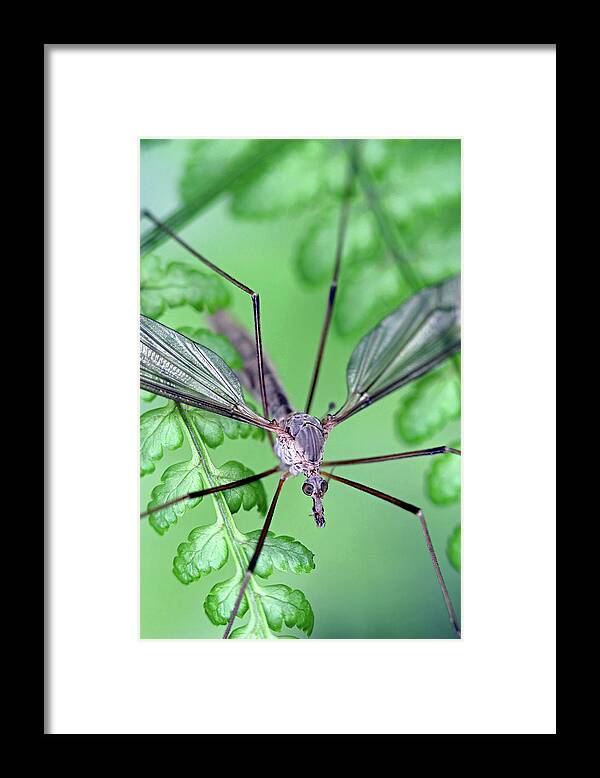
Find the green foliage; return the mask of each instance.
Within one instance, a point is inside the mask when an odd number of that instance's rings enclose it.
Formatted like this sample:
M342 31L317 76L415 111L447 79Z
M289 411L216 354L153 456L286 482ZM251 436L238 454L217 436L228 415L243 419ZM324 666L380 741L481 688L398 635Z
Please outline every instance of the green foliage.
M251 153L253 141L240 139L224 143L218 140L204 139L190 142L188 155L180 182L180 194L183 202L188 203L200 198L206 193L213 190L215 186L224 184L235 169L244 163Z
M342 335L361 334L413 292L394 250L399 253L420 287L442 280L460 270L460 140L371 140L347 142L327 140L238 140L191 140L180 187L183 207L166 220L172 227L180 226L207 206L217 194L228 195L231 209L237 217L259 219L299 213L310 214L312 219L297 249L295 261L301 279L310 285L325 285L330 279L334 258L340 195L347 179L348 151L356 148L359 166L375 187L379 207L391 224L395 246L389 245L360 186L356 188L344 255L344 269L333 323Z
M193 421L195 428L201 436L205 444L211 448L215 448L223 444L225 437L223 425L219 416L196 408L189 408L188 415Z
M183 443L183 435L175 403L168 401L165 405L145 412L140 418L140 465L141 475L153 473L155 469L155 462L162 458L165 448L173 450L179 448Z
M461 529L460 525L457 525L449 538L447 545L447 555L453 567L460 573L461 567Z
M219 197L225 197L233 214L244 219L262 219L301 214L307 227L293 258L300 281L312 287L325 287L330 281L334 259L340 199L346 180L350 147L356 148L358 165L333 324L339 335L360 336L419 288L439 281L460 271L460 141L310 141L200 140L188 143L188 156L180 183L181 206L165 219L170 228L178 230ZM228 461L218 467L211 460L207 449L216 449L228 439L263 440L265 431L214 414L168 402L141 415L141 473L150 475L166 450L178 449L187 441L192 457L167 468L152 491L149 508L188 492L247 476L252 472L240 462ZM221 627L227 620L260 531L240 532L232 517L241 508L265 513L267 500L261 481L245 487L227 491L202 502L214 505L215 521L192 529L186 542L179 545L172 568L179 581L188 584L221 569L228 562L236 568L222 581L215 582L203 605L210 622ZM291 536L269 534L237 617L246 621L231 632L231 639L278 637L284 626L311 635L314 623L314 612L303 593L282 584L263 586L261 581L277 573L308 573L315 567L313 553ZM188 304L198 310L213 311L229 303L229 290L218 276L183 262L170 262L149 251L166 238L153 227L144 238L141 279L141 310L154 319L169 309ZM443 430L446 424L460 416L460 379L455 361L417 381L404 391L395 416L395 429L406 442L418 444ZM460 498L460 457L447 455L434 460L426 477L430 499L441 505L455 504ZM226 339L203 329L179 328L184 334L218 353L234 370L242 367L240 357ZM202 509L199 498L151 514L149 522L160 535L189 512ZM458 526L449 540L447 553L453 565L460 570L460 530ZM143 392L142 400L152 402L156 396ZM141 147L150 149L156 141L148 140Z
M338 296L336 326L340 335L347 335L368 329L379 321L393 309L398 299L408 297L408 287L396 268L384 260L351 267L345 277Z
M435 458L426 476L426 484L429 497L433 503L440 505L452 505L460 503L461 485L461 457L450 453ZM448 539L447 548L447 553L450 560L455 569L460 572L460 525L458 525ZM457 440L450 445L454 448L459 448L460 444Z
M223 444L226 437L233 440L250 438L260 440L264 440L265 434L263 429L246 424L196 408L190 408L188 412L204 442L211 448L215 448Z
M267 536L255 570L256 574L262 578L268 578L274 571L299 573L312 571L314 567L314 554L300 542L289 536L275 536L273 532L269 532ZM247 533L244 543L244 549L249 562L255 548L261 530Z
M298 245L296 256L296 265L302 280L309 285L323 285L331 281L337 235L337 221L335 214L329 213L326 218L315 219L307 229L305 236ZM360 257L381 251L383 247L377 231L373 215L365 209L357 210L348 223L344 247L344 274L348 267L360 264Z
M243 508L249 510L256 506L260 513L266 511L266 495L261 481L213 495L217 509L215 523L194 528L190 533L186 542L179 544L173 563L173 572L182 583L188 584L222 567L231 555L235 559L236 571L234 576L214 585L204 603L205 613L213 624L222 626L227 622L241 585L243 575L261 530L255 530L246 535L234 527L232 514ZM312 609L302 592L280 585L263 589L252 579L237 616L242 619L252 606L254 610L250 623L241 631L237 629L235 637L265 637L265 624L273 631L279 632L283 626L296 627L310 636L314 622ZM313 553L289 535L276 537L270 532L255 574L265 579L276 570L287 572L310 572L314 567ZM239 462L231 461L218 468L211 463L201 441L195 441L199 472L204 482L226 482L238 480L253 473ZM172 470L184 477L184 467L178 465L167 469L162 479L169 483L175 479ZM262 616L263 626L257 626L257 613ZM188 424L193 413L185 411Z
M314 207L331 195L339 195L342 190L347 163L341 143L330 143L317 140L287 141L283 154L278 157L277 164L253 173L235 188L232 194L232 208L235 215L247 218L273 217L300 211L308 207Z
M224 494L228 507L232 514L238 512L242 506L247 511L255 507L263 515L266 511L266 496L264 486L260 480L228 490ZM248 477L255 473L237 461L229 461L217 469L217 480L221 483L228 483Z
M461 457L450 453L436 457L430 468L426 478L429 497L435 503L441 505L448 505L460 502L461 480ZM461 445L456 441L452 444L452 448L457 448Z
M409 216L400 219L396 222L411 262L412 269L426 285L431 285L455 274L460 267L460 199L458 195L446 200L434 202L432 205L416 207Z
M410 295L410 288L396 266L388 257L374 217L370 211L357 207L349 222L345 242L342 281L338 290L334 319L338 332L343 335L357 334L386 315L397 303ZM333 269L337 232L337 212L333 211L324 219L316 219L308 229L304 239L300 242L296 256L296 265L301 278L309 285L322 285L330 282Z
M405 219L411 216L418 207L429 206L460 196L461 176L461 147L460 140L397 140L389 143L387 176L384 185L388 187L386 198L386 204L393 216L398 219Z
M310 604L303 593L299 590L293 590L288 586L281 584L259 588L261 600L269 626L273 631L280 632L284 624L288 627L296 627L310 636L314 626L314 615Z
M365 331L419 288L435 283L460 271L460 141L364 141L359 146L359 166L364 172L362 190L355 196L346 238L342 276L334 319L338 332L343 335L357 334ZM339 184L329 194L298 246L295 261L301 279L309 285L324 285L329 282L333 265L339 207L335 194L339 195ZM374 210L375 206L391 227L389 235L384 234ZM365 198L365 185L370 180L373 185L370 198ZM409 279L416 279L418 286L412 287Z
M278 141L263 141L240 139L225 140L211 139L203 139L190 141L188 155L180 182L180 193L183 203L188 204L198 203L200 207L205 207L214 197L235 187L248 176L252 175L258 168L268 170L274 156L286 142Z
M206 308L210 313L229 304L229 293L222 281L216 274L203 272L182 262L169 262L155 254L147 254L141 258L140 291L141 313L156 320L168 308L189 304L200 312Z
M232 556L236 566L236 575L214 585L204 603L205 613L213 624L222 626L227 622L260 530L244 534L234 525L232 515L241 509L265 512L267 503L263 483L256 482L212 495L216 510L214 523L196 527L189 533L187 541L179 544L173 563L173 573L182 583L189 584L223 567ZM164 472L160 483L153 489L148 509L214 483L226 483L250 476L254 473L238 461L228 461L220 467L213 465L204 446L203 429L197 422L197 411L170 402L165 406L144 413L142 428L150 428L150 436L163 426L169 431L179 428L182 440L186 437L193 453L190 460L170 466ZM269 630L279 632L283 626L296 627L310 636L315 621L312 609L302 592L280 585L261 589L252 579L237 616L241 619L252 609L251 621L241 630L237 628L235 637L268 637ZM276 570L284 572L310 572L314 567L314 556L303 544L288 536L276 537L270 532L255 574L265 579ZM187 512L196 507L202 498L195 498L150 514L149 522L162 535ZM143 438L141 447L148 446L147 438ZM155 418L162 420L151 425L149 421Z
M237 574L236 576L216 584L211 590L205 600L204 605L205 612L212 623L218 626L227 624L229 618L242 584L243 577ZM241 618L245 616L249 608L247 596L244 596L237 615Z
M407 443L418 443L423 442L442 429L450 421L460 417L460 381L453 365L450 363L432 373L426 375L410 386L404 393L395 416L396 431Z
M266 170L276 162L278 156L284 152L290 141L274 140L193 140L188 142L188 155L179 184L181 204L175 211L165 217L164 221L172 230L179 230L223 195L231 192L248 177L262 170ZM141 242L142 250L146 253L154 250L167 240L166 234L154 225L143 233Z
M196 527L190 532L187 542L181 543L177 549L177 554L173 563L173 570L178 579L184 584L188 584L215 570L220 569L226 562L229 554L226 537L223 527L218 523Z
M208 140L191 140L179 188L183 207L188 212L191 205L197 205L198 211L207 206L216 195L229 194L232 211L238 216L249 218L273 217L332 204L331 200L340 196L346 177L345 144L340 141L318 140ZM380 176L388 161L390 152L389 143L379 140L363 141L364 159L375 176Z
M300 278L309 285L328 284L333 266L340 197L347 179L348 151L356 150L362 185L356 187L346 243L339 304L334 313L334 323L339 333L346 335L362 333L416 290L406 280L416 277L419 289L460 271L460 215L461 153L459 140L370 140L345 142L334 140L239 140L195 140L188 143L188 156L180 182L181 208L166 219L171 228L180 227L208 206L216 196L227 196L234 215L249 219L275 218L296 213L309 214L306 234L297 247L295 262ZM374 186L378 208L390 222L393 247L382 233L364 189L369 179ZM143 242L146 247L155 246L162 239L155 233ZM410 277L403 270L402 263L410 268Z
M266 637L259 628L256 622L251 620L246 624L232 631L229 639L260 639Z
M187 430L182 418L179 406L170 400L165 405L149 410L142 415L140 436L141 452L141 475L155 472L155 462L162 458L165 448L176 449L182 446ZM172 465L163 472L160 483L153 489L147 511L160 505L210 485L209 481L204 482L200 473L200 460L197 454L189 460ZM266 511L266 497L263 484L259 481L224 492L230 512L235 513L242 507L247 510L257 507L261 514ZM149 523L162 535L185 513L198 505L202 497L181 502L150 514ZM187 408L186 413L201 438L208 437L207 445L215 447L224 441L223 430L219 423L219 417L207 424L203 414L194 408ZM229 461L214 471L214 483L226 483L253 475L252 471L237 461ZM234 437L232 429L230 437Z
M175 464L169 467L163 472L160 483L152 490L150 503L147 505L149 510L189 493L203 488L203 483L198 468L198 463L194 458L188 461ZM163 534L187 512L198 505L202 498L197 498L190 500L186 500L153 513L149 517L149 522L159 534Z

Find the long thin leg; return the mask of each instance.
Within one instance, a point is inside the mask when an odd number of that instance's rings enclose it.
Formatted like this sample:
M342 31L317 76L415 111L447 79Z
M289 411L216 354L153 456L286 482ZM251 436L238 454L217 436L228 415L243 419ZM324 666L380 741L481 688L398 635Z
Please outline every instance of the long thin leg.
M258 294L210 261L193 248L185 241L168 227L157 219L151 212L146 209L142 211L142 216L146 217L208 267L240 289L250 295L252 300L255 334L257 364L259 376L260 390L264 417L269 420L268 405L265 387L263 361L263 353L260 314L260 299Z
M288 477L288 473L286 472L281 476L267 513L264 524L255 549L249 563L241 585L240 590L236 599L223 635L223 639L227 639L230 634L244 595L252 574L259 559L273 516L280 493L284 483Z
M329 330L337 289L345 236L346 232L350 207L350 197L354 174L354 164L352 159L349 165L348 178L345 189L339 218L334 268L322 330L310 387L306 404L305 412L309 414L321 366L325 345Z
M396 460L424 456L436 455L450 453L457 455L461 455L461 451L457 449L446 446L437 447L394 454L343 460L327 461L322 463L323 466L333 466L350 465L366 463L372 463Z
M279 465L266 471L243 478L236 481L192 492L169 501L144 512L140 514L140 519L188 499L193 499L207 495L225 491L252 483L268 476L279 470Z
M419 520L424 536L426 544L442 593L451 624L459 637L460 635L460 628L458 624L456 613L452 604L432 543L424 514L421 508L379 491L363 484L328 473L321 472L323 475L327 475L334 480L347 485L381 499L416 515Z

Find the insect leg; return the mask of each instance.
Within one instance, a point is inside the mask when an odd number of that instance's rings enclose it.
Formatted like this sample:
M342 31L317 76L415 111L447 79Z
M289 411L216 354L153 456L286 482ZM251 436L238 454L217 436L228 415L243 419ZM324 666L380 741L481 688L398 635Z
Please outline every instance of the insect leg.
M328 473L322 472L323 475L329 476L332 480L337 481L381 499L415 515L418 519L422 529L426 544L442 594L451 624L459 637L461 633L456 614L447 589L429 533L424 513L420 508L397 498L360 483L353 481Z
M263 527L253 554L250 560L239 591L223 635L223 639L227 639L232 631L233 624L238 612L247 587L260 556L273 516L280 493L284 483L288 477L288 473L284 472L281 476L267 513Z
M243 478L236 481L188 493L179 497L157 506L140 514L140 519L188 499L193 499L207 495L225 491L252 483L268 476L279 470L279 465L266 471Z
M450 453L457 455L461 455L461 451L457 449L446 446L437 447L394 454L343 460L330 461L322 462L323 466L336 466L389 461L401 459Z
M210 261L194 249L185 241L168 227L157 219L149 210L143 210L142 215L150 220L160 229L172 238L208 267L237 287L250 295L252 301L255 333L256 355L264 417L269 420L267 399L265 389L260 311L260 299L258 294L249 287L242 283Z
M306 405L305 412L309 414L315 391L329 329L337 290L342 254L347 227L350 205L350 198L354 174L354 163L353 158L349 164L348 176L339 217L335 260L332 280L330 286L326 311L321 334Z

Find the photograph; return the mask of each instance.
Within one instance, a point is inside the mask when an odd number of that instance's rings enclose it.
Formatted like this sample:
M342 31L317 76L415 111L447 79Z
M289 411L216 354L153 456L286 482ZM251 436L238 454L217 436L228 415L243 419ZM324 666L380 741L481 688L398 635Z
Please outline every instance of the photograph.
M140 637L148 639L395 638L460 639L461 497L461 138L274 139L140 138L140 577Z
M44 734L165 735L556 735L556 44L44 44L45 315Z

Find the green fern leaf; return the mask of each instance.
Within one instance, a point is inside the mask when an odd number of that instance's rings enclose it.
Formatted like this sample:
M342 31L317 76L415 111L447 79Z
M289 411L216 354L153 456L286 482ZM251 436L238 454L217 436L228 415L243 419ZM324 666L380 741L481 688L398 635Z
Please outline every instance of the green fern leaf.
M280 632L284 624L288 627L295 627L310 636L314 627L314 614L311 606L301 590L294 590L283 584L278 584L266 587L258 587L262 603L270 628L276 632Z
M446 454L437 457L430 467L426 480L428 494L433 503L440 505L448 505L460 502L461 486L461 457L453 454ZM450 445L454 448L460 448L460 443L456 441Z
M453 567L459 572L461 571L461 529L460 525L457 525L450 536L447 545L447 555Z
M229 639L262 639L266 637L264 632L256 621L250 621L246 624L237 628L231 632Z
M216 625L225 625L228 621L241 587L242 583L242 579L238 575L216 584L210 591L205 600L204 605L205 612L212 623ZM248 604L246 594L241 602L237 617L242 619L248 611Z
M247 218L273 217L300 211L308 207L317 207L328 195L341 193L343 187L347 168L347 159L340 144L319 140L287 141L283 156L279 157L276 164L247 177L234 189L231 206L235 215Z
M289 536L275 536L274 532L269 532L267 536L254 573L262 578L267 578L276 570L283 572L290 572L298 574L305 572L311 572L314 568L314 554L300 542ZM249 562L262 530L256 530L247 534L244 543L246 555Z
M230 298L229 292L216 274L203 272L182 262L168 262L155 254L146 254L141 260L140 297L141 310L144 315L156 319L163 314L166 309L188 304L200 312L206 308L210 313L228 305Z
M165 449L175 450L183 444L183 434L178 413L175 404L170 401L163 406L145 412L140 418L140 467L142 476L155 471L155 462L161 459Z
M149 510L189 493L203 489L203 484L196 460L192 459L186 462L177 463L167 468L162 475L161 482L152 490L151 499L147 507ZM183 501L156 512L150 513L149 522L156 531L162 535L182 517L185 513L199 504L202 498L200 497Z
M410 443L418 443L428 439L434 434L443 429L448 422L460 416L460 381L452 365L447 365L442 368L421 378L410 387L403 396L395 416L395 427L401 438Z
M247 511L255 507L263 515L266 511L266 495L264 487L261 481L257 481L228 490L223 493L232 514L238 512L242 506ZM236 461L229 461L217 469L219 483L225 483L236 481L254 475L253 471Z
M177 554L173 562L173 572L182 583L188 584L222 567L228 559L228 550L225 531L219 522L208 525L197 527L191 531L186 542L180 544L177 549Z

